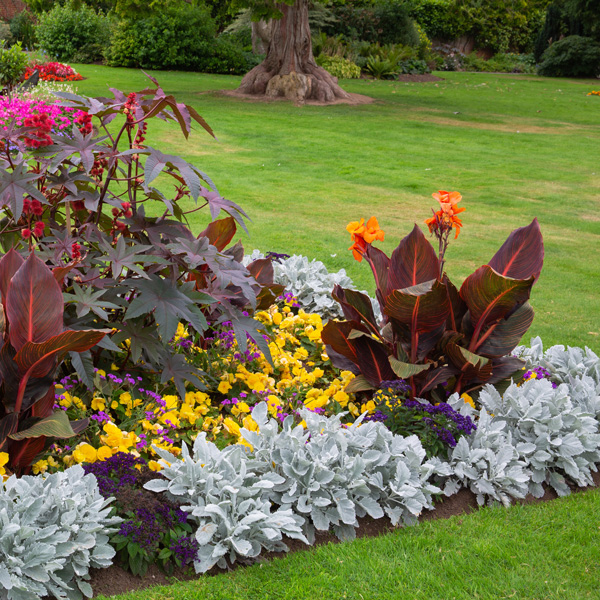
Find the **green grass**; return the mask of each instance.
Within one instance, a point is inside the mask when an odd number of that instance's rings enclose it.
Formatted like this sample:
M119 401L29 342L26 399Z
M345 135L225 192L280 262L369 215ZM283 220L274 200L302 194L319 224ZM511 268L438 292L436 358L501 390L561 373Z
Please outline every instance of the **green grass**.
M375 538L365 538L342 544L330 544L220 575L119 596L120 600L305 600L313 599L352 600L473 600L499 600L505 598L524 600L580 600L599 597L598 582L600 575L600 535L597 516L600 510L600 492L594 490L535 506L503 508L486 508L470 515L426 523Z
M147 142L166 152L180 154L210 175L223 195L239 203L252 217L249 240L244 234L245 248L304 254L324 261L330 269L344 268L362 289L374 290L368 265L355 263L347 249L350 243L345 227L350 220L376 215L387 236L381 247L389 252L416 222L422 225L435 203L430 194L442 188L462 192L464 230L448 251L447 269L457 285L474 269L488 261L513 228L527 224L537 216L545 238L546 258L542 275L533 292L532 302L537 314L530 335L541 335L546 344L562 343L600 348L600 326L598 322L598 282L600 278L600 225L598 145L600 141L600 98L586 95L595 83L514 75L447 73L441 82L411 84L395 82L344 81L344 86L350 91L372 96L377 102L361 106L297 107L285 102L257 103L217 95L216 90L236 88L239 77L167 72L155 73L165 90L197 108L215 130L218 142L199 129L186 141L171 123L153 122ZM147 81L140 71L88 65L76 66L88 79L77 84L81 93L107 96L108 88L141 89ZM195 213L194 228L199 231L206 219L205 212Z
M186 142L170 124L152 124L148 142L166 152L180 154L213 177L223 195L241 204L253 219L245 248L304 254L324 261L330 269L345 268L359 287L373 291L368 266L352 261L345 225L351 220L376 215L387 236L382 248L389 252L416 222L422 225L434 206L431 193L439 189L458 190L464 195L463 231L448 252L448 270L456 284L491 257L511 230L538 218L545 238L546 256L544 269L531 298L537 314L530 334L543 336L545 344L587 345L600 352L599 294L600 270L600 165L598 161L600 98L586 96L595 82L494 74L448 73L441 82L422 84L356 81L343 83L347 90L373 97L376 103L360 106L296 107L284 102L262 104L220 96L214 91L238 87L238 77L165 72L155 73L165 90L197 108L215 130L218 143L199 130ZM485 510L471 516L425 524L375 539L323 547L213 578L122 596L122 600L212 599L251 600L326 598L368 600L392 598L568 599L597 598L600 554L598 518L600 495L595 491L539 506ZM76 68L89 79L78 84L81 93L106 96L108 86L134 91L147 85L140 71L80 65ZM205 222L200 219L192 224L198 232Z

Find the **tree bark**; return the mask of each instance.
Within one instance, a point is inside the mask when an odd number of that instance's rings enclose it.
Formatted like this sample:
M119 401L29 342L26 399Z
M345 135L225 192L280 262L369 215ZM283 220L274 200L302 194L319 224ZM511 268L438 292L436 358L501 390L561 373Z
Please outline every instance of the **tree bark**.
M264 61L245 75L237 91L253 95L282 96L298 102L309 100L332 102L338 99L350 99L349 95L338 85L337 80L324 69L318 66L314 60L308 15L308 0L296 0L295 4L276 3L277 8L283 14L280 19L274 20L271 41Z

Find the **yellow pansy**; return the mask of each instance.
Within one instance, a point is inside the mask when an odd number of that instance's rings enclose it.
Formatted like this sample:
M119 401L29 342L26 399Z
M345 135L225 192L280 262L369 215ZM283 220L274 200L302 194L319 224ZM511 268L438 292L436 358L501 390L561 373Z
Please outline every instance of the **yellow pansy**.
M228 433L235 436L240 437L240 426L231 418L228 417L224 419L223 424Z
M47 471L48 467L48 462L45 460L38 460L37 462L32 465L32 472L35 474L39 474L44 473Z
M111 457L113 453L111 449L107 446L101 446L97 451L97 458L99 461L103 461Z
M465 393L461 394L460 398L464 400L464 402L470 405L475 409L476 409L476 407L473 399L469 394Z
M225 394L232 388L231 384L227 381L221 381L219 384L218 388L217 388L220 393Z
M9 458L9 454L5 452L0 452L0 475L5 475L6 473L5 465L8 463Z
M77 446L73 452L73 456L74 460L78 463L94 463L97 459L97 450L88 443L82 443Z
M98 397L94 397L92 400L91 404L91 408L96 411L104 411L106 408L106 401L104 398Z
M234 416L238 416L242 413L248 413L250 412L250 408L246 402L238 402L237 404L233 405L232 409L232 413Z

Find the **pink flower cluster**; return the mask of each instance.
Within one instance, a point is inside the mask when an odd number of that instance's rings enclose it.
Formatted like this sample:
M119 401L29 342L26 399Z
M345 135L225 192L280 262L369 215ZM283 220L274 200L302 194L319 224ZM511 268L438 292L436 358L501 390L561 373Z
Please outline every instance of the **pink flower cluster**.
M34 99L25 99L17 97L11 99L3 96L0 99L0 125L6 130L9 124L14 121L17 126L24 126L26 120L36 115L46 114L51 119L53 130L62 130L71 126L73 122L74 118L78 117L81 112L73 109L61 107L55 104L48 104L42 100Z

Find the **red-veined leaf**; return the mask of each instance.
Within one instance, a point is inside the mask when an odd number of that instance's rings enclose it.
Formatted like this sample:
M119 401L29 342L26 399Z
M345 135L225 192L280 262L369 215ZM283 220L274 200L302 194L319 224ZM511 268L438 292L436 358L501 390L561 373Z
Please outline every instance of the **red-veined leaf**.
M388 293L393 289L405 289L435 279L439 276L439 262L434 249L416 223L410 234L403 238L392 254L390 263L389 274Z
M11 280L14 275L23 264L25 262L21 255L12 248L0 259L0 291L3 305L6 305L6 296L9 286Z
M0 451L3 451L3 448L9 436L17 430L19 419L17 413L10 413L0 420Z
M10 340L13 347L18 351L28 342L41 343L60 333L63 328L63 316L64 304L61 290L50 269L36 255L32 253L13 276L7 293L5 306L10 330Z
M232 217L228 217L211 222L204 231L200 233L199 237L207 237L210 243L220 251L222 251L230 242L235 234L237 229L235 219Z
M15 360L22 372L27 372L29 377L42 377L46 375L55 358L59 358L69 351L82 352L89 349L95 345L106 335L107 331L93 330L68 330L42 343L26 342L16 355Z
M375 278L376 286L377 290L383 299L388 293L389 286L388 279L389 281L390 258L382 251L368 243L365 256L367 260L370 264Z
M331 296L340 303L345 317L349 320L355 320L363 323L374 333L379 336L380 335L370 298L361 292L345 289L338 285L335 285Z
M388 316L411 328L411 333L421 333L434 330L445 322L450 312L450 303L445 285L436 279L403 289L395 290L386 298L385 311Z
M526 332L529 328L534 318L534 312L529 302L526 302L509 316L490 326L480 337L476 350L481 355L491 357L501 357L510 354L519 343Z
M480 343L480 335L485 335L484 327L508 316L529 299L531 288L534 282L533 275L528 279L522 280L505 277L499 274L489 265L484 265L478 269L465 280L460 290L460 296L466 303L469 309L470 317L474 330L469 350L474 351Z
M419 395L423 394L439 385L447 382L452 377L456 376L457 372L455 368L448 366L443 366L428 372L421 388L420 387Z
M492 365L488 358L479 356L460 346L450 341L446 346L445 352L453 364L463 373L467 380L477 378L482 381L486 381L492 376Z
M9 463L12 469L24 469L30 466L33 461L44 449L46 440L45 436L35 437L35 438L18 441L13 441L10 443L9 454L10 458Z
M543 264L544 254L543 237L536 217L531 224L514 230L488 264L496 271L503 276L515 279L528 279L533 276L535 281L539 277Z
M351 360L354 364L359 365L359 358L355 346L349 337L352 331L361 331L368 333L367 329L357 321L346 321L338 322L331 320L325 326L322 331L322 339L325 344L332 347L334 351Z
M268 285L273 283L274 272L271 258L265 258L263 259L258 259L247 265L247 269L257 282L262 285Z

